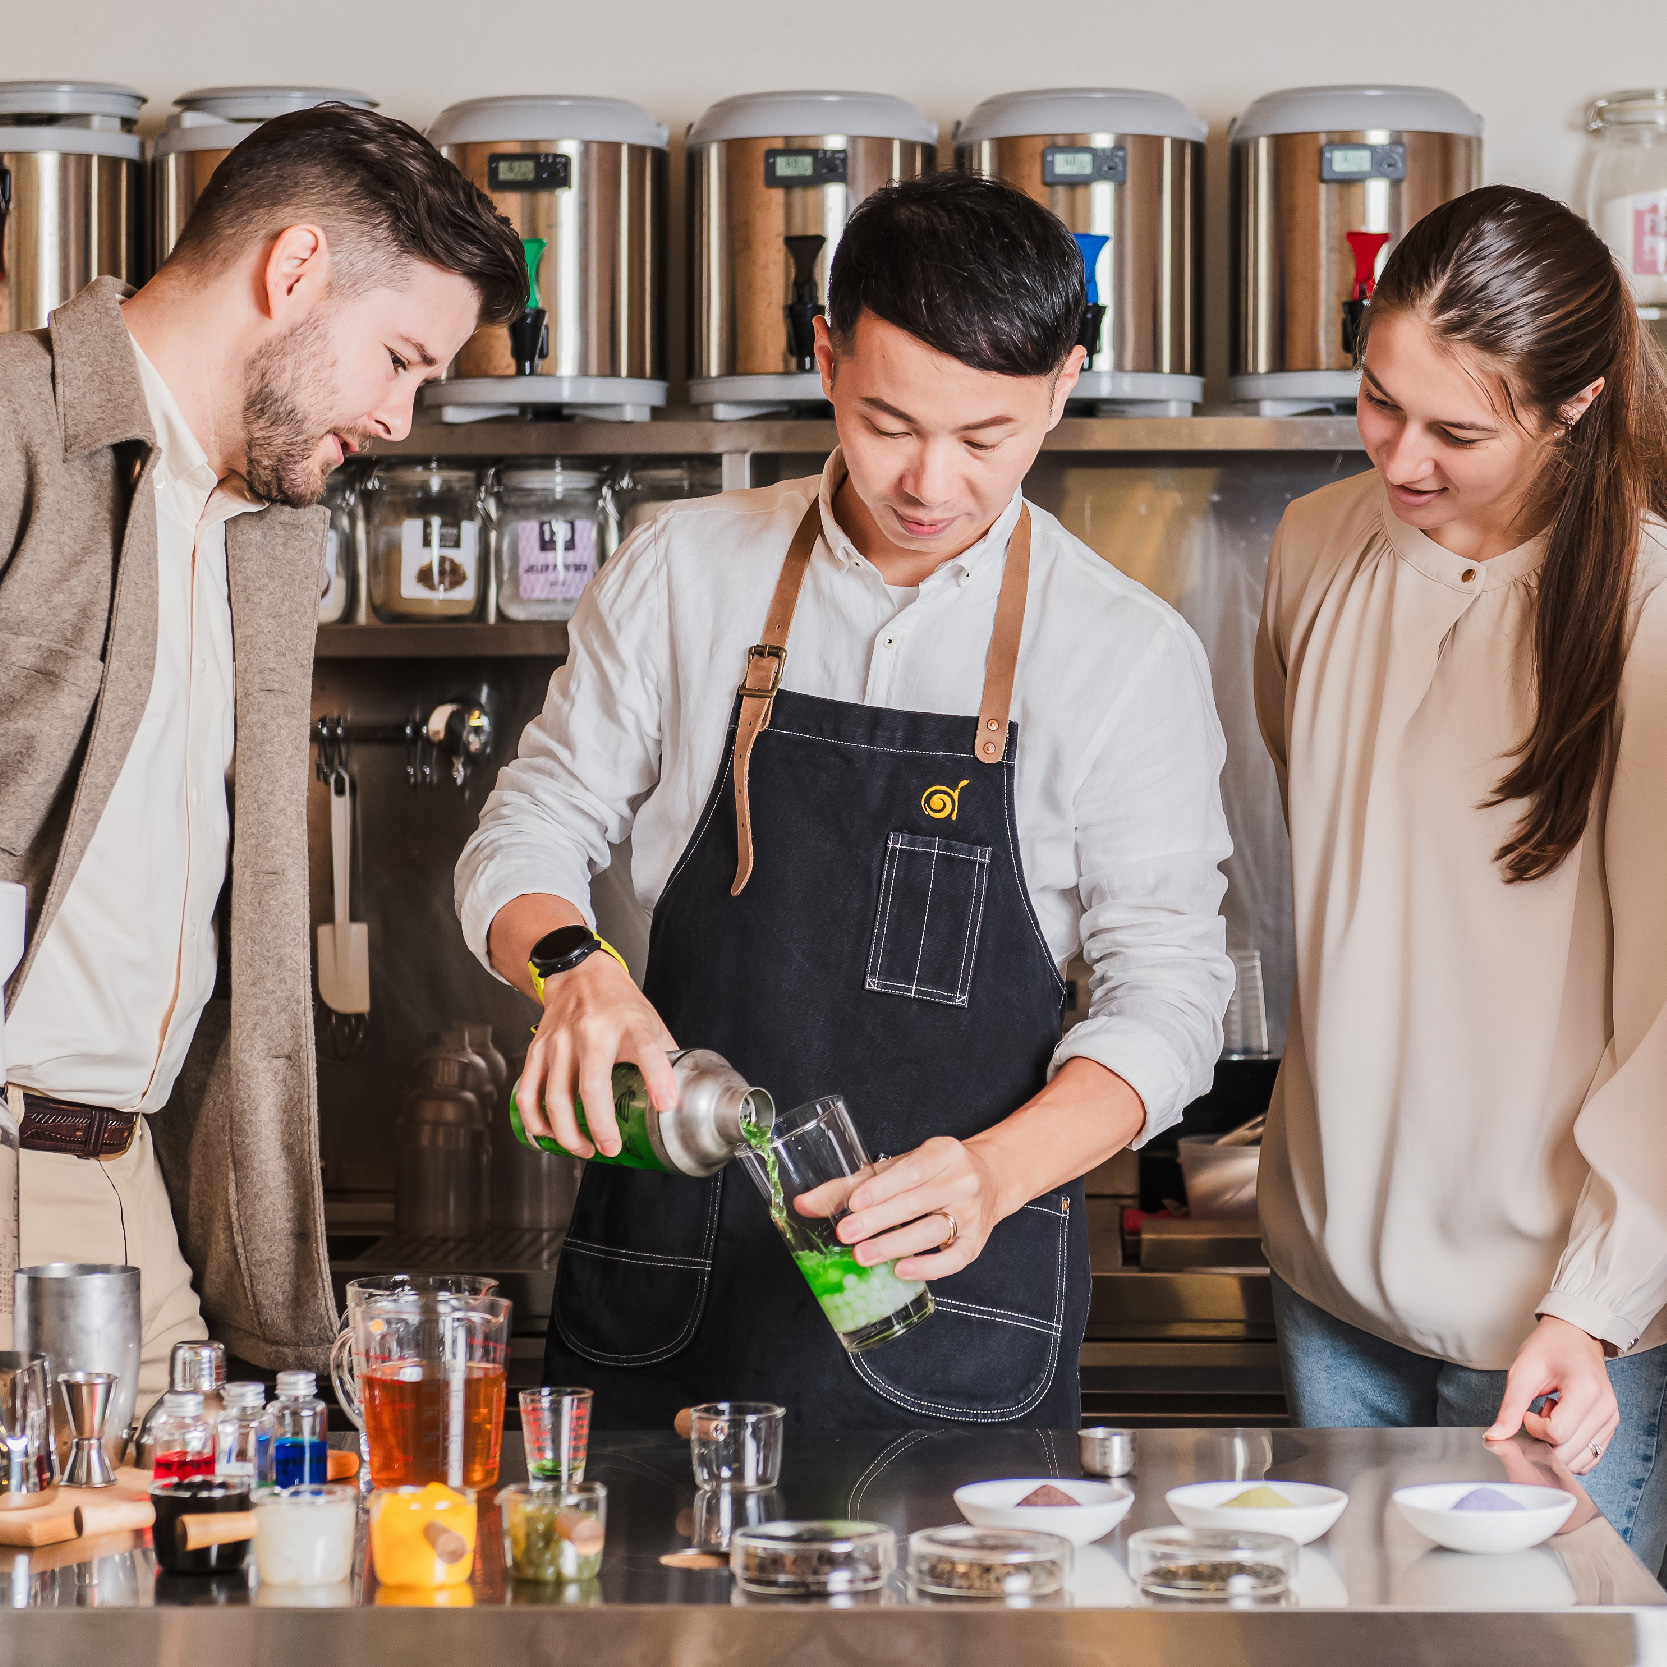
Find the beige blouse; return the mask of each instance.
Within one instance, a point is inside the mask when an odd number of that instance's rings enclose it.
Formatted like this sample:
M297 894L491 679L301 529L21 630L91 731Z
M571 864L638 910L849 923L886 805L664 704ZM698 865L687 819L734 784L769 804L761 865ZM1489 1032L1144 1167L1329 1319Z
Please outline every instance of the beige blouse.
M1260 1210L1271 1266L1298 1292L1343 1321L1416 1352L1478 1368L1505 1368L1541 1313L1560 1316L1622 1351L1667 1342L1667 1335L1667 953L1667 600L1656 600L1667 569L1667 530L1651 522L1639 555L1636 626L1622 680L1619 754L1577 851L1547 879L1506 886L1494 857L1523 807L1481 808L1530 725L1533 591L1543 538L1482 563L1463 561L1395 517L1374 471L1306 496L1287 510L1271 552L1255 672L1258 719L1280 777L1291 838L1298 971L1287 1044L1260 1162Z

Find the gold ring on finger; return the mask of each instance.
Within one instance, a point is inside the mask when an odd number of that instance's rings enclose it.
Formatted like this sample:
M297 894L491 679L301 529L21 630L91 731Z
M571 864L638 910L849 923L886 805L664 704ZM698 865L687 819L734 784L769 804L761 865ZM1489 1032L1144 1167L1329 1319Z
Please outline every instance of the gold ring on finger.
M946 1210L941 1210L936 1213L940 1213L948 1223L948 1234L937 1247L938 1252L947 1249L957 1241L960 1232L958 1222L952 1213Z

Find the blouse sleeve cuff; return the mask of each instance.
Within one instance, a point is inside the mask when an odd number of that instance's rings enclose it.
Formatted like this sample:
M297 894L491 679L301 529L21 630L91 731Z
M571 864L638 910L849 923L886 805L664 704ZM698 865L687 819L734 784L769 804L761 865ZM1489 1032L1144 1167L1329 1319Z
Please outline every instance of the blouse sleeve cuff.
M1585 1295L1554 1290L1544 1297L1536 1309L1537 1314L1561 1319L1624 1353L1637 1342L1640 1332L1624 1317L1605 1308Z

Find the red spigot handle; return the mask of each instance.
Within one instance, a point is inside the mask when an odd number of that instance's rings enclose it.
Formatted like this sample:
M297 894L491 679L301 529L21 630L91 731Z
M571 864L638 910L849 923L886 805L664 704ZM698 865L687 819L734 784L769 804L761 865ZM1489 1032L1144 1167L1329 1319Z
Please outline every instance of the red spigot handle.
M1391 238L1388 232L1350 231L1345 234L1353 256L1355 269L1354 297L1360 300L1370 299L1375 289L1375 271L1378 254Z

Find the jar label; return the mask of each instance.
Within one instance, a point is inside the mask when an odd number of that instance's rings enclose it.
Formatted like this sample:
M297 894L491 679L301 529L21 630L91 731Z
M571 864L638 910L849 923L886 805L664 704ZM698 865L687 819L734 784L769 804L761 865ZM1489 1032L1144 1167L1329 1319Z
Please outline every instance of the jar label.
M1667 192L1635 195L1632 200L1632 248L1631 269L1636 276L1667 276Z
M332 528L327 531L326 548L320 596L319 611L321 620L333 621L339 618L343 608L343 579L339 557L339 542L337 530Z
M519 522L517 533L518 583L521 598L531 601L575 601L596 571L596 525L591 520L539 520Z
M407 517L402 524L400 594L404 599L431 600L440 598L471 603L476 597L478 527L474 521L456 521L441 516Z

